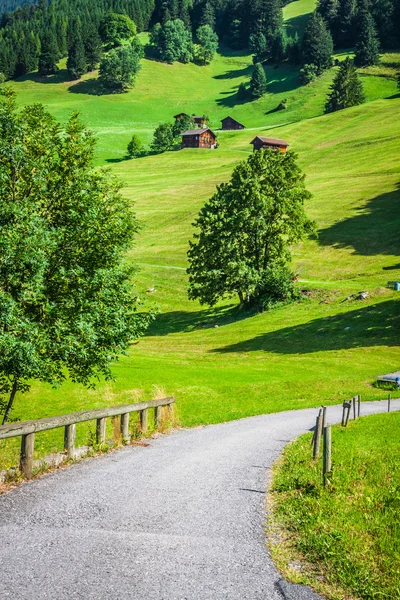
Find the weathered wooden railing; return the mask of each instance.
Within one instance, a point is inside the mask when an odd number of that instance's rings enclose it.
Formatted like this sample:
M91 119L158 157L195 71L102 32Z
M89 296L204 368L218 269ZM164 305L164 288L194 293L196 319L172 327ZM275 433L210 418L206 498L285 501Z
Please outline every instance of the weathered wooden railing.
M105 444L106 436L106 421L107 417L121 416L120 425L122 441L126 443L130 441L129 430L129 423L130 413L139 412L141 430L144 434L148 428L148 410L154 408L155 427L160 424L162 407L167 406L170 410L176 399L171 397L132 404L100 409L91 410L29 421L12 423L0 426L0 440L8 438L22 436L20 460L20 468L27 479L32 478L35 434L36 433L61 427L65 427L64 446L68 458L73 458L75 453L76 424L87 421L96 420L96 444Z

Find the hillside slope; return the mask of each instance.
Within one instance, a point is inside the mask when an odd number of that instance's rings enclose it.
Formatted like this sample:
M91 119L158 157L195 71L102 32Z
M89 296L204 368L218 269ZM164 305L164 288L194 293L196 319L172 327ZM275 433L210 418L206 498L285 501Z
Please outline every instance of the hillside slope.
M162 310L148 335L115 368L116 384L100 385L96 393L68 383L57 392L35 384L30 394L17 400L17 414L29 418L124 402L140 396L152 394L155 386L178 398L181 422L185 425L215 422L260 413L335 402L358 392L369 398L381 398L381 392L370 386L378 374L396 369L400 364L399 339L399 296L388 287L388 281L400 279L400 248L398 236L400 215L400 125L398 119L400 100L390 66L394 59L384 57L382 68L362 76L368 102L362 106L325 116L322 112L333 69L310 86L298 87L297 70L287 67L269 70L270 92L261 100L236 104L235 89L249 77L251 58L237 53L222 53L207 67L145 61L134 90L122 95L100 95L93 74L80 83L64 81L64 72L45 81L33 75L15 83L20 103L43 102L61 122L76 108L85 122L96 131L99 139L98 164L106 164L126 182L125 190L144 226L131 257L140 268L138 279L139 292ZM308 301L253 316L237 314L234 303L227 301L211 311L187 299L186 253L193 231L191 223L218 183L228 180L234 166L249 155L252 136L263 132L286 139L298 154L313 196L306 209L317 222L320 236L293 249L294 266L309 297ZM212 127L218 127L220 118L230 114L246 124L249 129L241 132L219 132L220 147L214 151L185 150L134 160L124 160L126 144L134 131L148 141L155 126L181 110L210 115ZM370 294L366 301L346 300L348 296L364 289ZM288 110L274 111L281 98L288 97Z

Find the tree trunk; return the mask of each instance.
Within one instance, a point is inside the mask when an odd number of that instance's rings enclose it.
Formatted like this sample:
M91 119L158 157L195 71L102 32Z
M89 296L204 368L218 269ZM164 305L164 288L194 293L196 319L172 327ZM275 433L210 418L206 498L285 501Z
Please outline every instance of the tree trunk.
M11 410L12 408L16 393L17 392L18 380L15 376L14 379L9 399L5 413L3 419L2 425L6 424L7 421Z
M243 307L244 303L244 299L242 291L239 290L237 293L238 293L238 295L240 302L240 307Z

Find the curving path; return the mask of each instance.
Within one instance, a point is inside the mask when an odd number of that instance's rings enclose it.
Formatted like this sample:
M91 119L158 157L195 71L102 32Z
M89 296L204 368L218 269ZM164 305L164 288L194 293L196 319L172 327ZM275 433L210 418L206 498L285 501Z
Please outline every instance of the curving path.
M264 527L264 503L270 468L286 443L314 425L316 408L255 417L197 429L180 430L153 440L148 447L130 447L87 461L24 485L15 491L0 497L0 598L16 600L71 600L272 600L318 598L313 592L283 583L265 548ZM363 415L386 410L386 403L366 403L361 406ZM341 407L328 407L328 423L340 421ZM392 401L393 410L400 409L400 401Z

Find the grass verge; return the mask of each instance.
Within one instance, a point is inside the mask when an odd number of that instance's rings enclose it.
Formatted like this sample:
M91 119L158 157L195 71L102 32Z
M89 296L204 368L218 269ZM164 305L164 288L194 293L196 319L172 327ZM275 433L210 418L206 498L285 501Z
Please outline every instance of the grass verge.
M365 417L350 423L346 429L338 425L332 428L332 448L333 466L332 487L324 489L322 485L322 459L312 461L310 443L312 433L307 433L288 446L275 466L270 496L270 516L268 530L270 551L280 570L292 581L309 585L330 599L396 600L400 598L400 523L398 518L400 506L400 448L398 443L400 432L400 413L392 413Z

